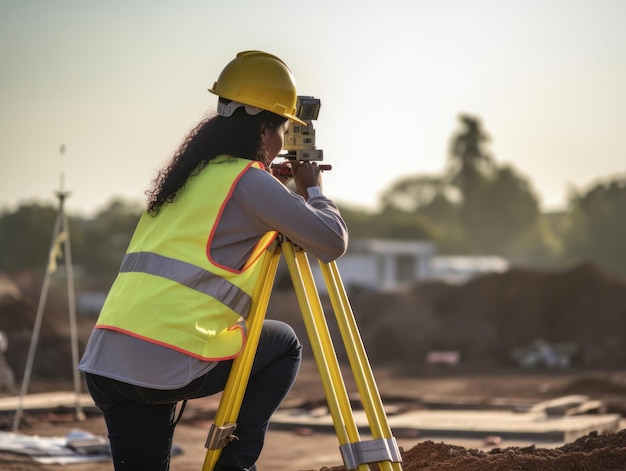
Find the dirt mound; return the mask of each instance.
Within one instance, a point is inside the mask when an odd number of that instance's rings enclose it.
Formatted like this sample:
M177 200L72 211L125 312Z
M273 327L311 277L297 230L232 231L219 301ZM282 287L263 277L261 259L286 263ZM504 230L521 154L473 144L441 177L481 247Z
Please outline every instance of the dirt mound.
M350 298L365 342L374 360L392 362L403 357L416 366L423 365L426 353L431 350L454 350L460 352L463 365L475 367L506 366L512 364L512 350L526 346L538 339L557 344L569 344L576 353L573 359L573 366L610 368L622 366L626 360L626 350L621 347L626 334L626 280L613 275L592 264L583 264L567 270L557 271L514 269L502 274L491 274L474 279L462 285L449 285L442 283L421 283L410 292L401 294L361 293Z
M523 448L515 447L501 449L497 448L487 452L429 441L422 442L402 454L402 471L443 471L452 470L475 471L506 471L510 470L531 471L569 471L573 470L586 471L611 471L624 470L626 461L626 429L616 433L600 435L591 433L559 448L547 449L531 446ZM324 467L319 471L345 471L344 466L330 468ZM379 465L370 465L371 470L379 470Z
M431 350L458 350L461 354L462 363L478 369L509 364L511 349L528 344L537 338L552 342L576 343L579 353L576 359L579 365L604 370L612 366L622 366L626 360L626 349L620 348L626 335L626 281L603 271L594 265L580 265L569 270L553 271L515 269L503 274L485 276L457 286L440 283L422 283L409 292L400 294L353 293L350 299L371 362L423 368L426 353ZM403 471L445 471L564 470L605 471L626 469L626 430L613 434L599 435L592 433L560 448L513 447L484 451L429 441L424 441L403 452ZM0 295L0 329L5 331L9 339L8 359L19 378L23 370L33 327L42 283L41 277L17 277ZM44 317L33 375L56 380L72 375L64 280L55 280L51 289ZM306 345L306 334L293 290L272 292L268 316L291 322ZM585 376L561 391L575 393L608 391L621 397L626 389L626 381ZM80 350L84 346L95 319L79 316ZM344 471L343 466L319 471ZM328 300L323 300L326 312L331 312ZM329 323L334 336L337 330L329 319Z
M4 356L13 370L17 378L21 379L25 367L35 325L39 300L43 283L43 276L22 273L14 275L10 278L0 275L0 330L4 331L8 339L8 349ZM67 289L64 280L53 278L51 284L41 320L41 324L32 371L33 378L65 380L72 378L73 373L67 303ZM93 320L78 317L81 338L80 345L84 345L87 333L93 324Z
M372 365L398 365L410 372L424 370L426 353L433 350L454 350L460 353L461 367L476 370L513 365L512 351L540 339L547 342L571 344L576 352L572 366L604 369L623 366L626 362L626 349L622 348L626 333L626 280L605 271L593 264L582 264L567 270L555 271L514 268L505 273L482 276L459 286L433 282L420 283L406 293L350 293L350 301ZM19 275L10 281L19 288L19 297L12 288L4 291L13 294L0 297L0 329L5 331L11 343L6 357L18 375L24 365L42 283L42 276ZM35 372L46 377L71 377L70 356L65 280L53 278L43 321ZM275 289L271 296L268 317L282 319L292 324L306 347L307 336L293 289ZM86 343L94 319L79 315L80 348ZM339 338L328 300L322 299L333 338ZM339 356L343 355L340 341L336 341Z

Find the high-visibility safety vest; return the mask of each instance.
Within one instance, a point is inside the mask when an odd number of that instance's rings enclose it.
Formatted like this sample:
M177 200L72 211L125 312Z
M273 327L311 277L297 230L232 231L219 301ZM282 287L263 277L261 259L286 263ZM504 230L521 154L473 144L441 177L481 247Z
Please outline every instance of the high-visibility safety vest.
M210 251L214 233L225 206L241 176L252 167L264 168L260 162L223 156L212 161L198 174L189 179L175 201L161 206L158 216L151 216L146 212L141 217L124 258L118 275L108 295L95 327L114 330L206 360L223 360L235 357L244 347L246 335L245 320L249 313L254 288L260 277L262 255L277 236L277 232L268 232L259 240L250 258L241 270L225 267L212 260Z

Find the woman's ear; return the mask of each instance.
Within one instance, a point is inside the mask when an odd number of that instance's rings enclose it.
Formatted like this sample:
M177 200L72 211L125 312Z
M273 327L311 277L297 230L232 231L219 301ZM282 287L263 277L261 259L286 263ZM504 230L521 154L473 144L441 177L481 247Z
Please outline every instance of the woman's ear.
M267 134L268 135L270 130L268 126L265 124L261 124L261 142L264 143L267 138Z

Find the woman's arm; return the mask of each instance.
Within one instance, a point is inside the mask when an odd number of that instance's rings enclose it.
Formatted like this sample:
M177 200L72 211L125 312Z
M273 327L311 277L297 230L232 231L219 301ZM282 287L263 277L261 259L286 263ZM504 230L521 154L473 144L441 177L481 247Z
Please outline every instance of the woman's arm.
M276 230L314 257L324 262L335 260L345 253L348 241L348 233L347 228L335 204L323 195L311 197L307 202L303 197L292 192L266 171L251 168L239 182L228 204L236 205L245 211L251 223L259 229L261 233L271 230Z

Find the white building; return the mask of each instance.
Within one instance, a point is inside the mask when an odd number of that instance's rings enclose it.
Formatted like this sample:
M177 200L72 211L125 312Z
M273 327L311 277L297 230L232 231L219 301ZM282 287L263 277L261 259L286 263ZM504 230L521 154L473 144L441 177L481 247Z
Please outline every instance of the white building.
M433 242L427 241L413 241L378 239L362 239L360 240L351 240L346 254L337 261L337 268L346 289L361 289L377 291L395 291L404 289L409 287L417 281L429 277L431 260L437 250ZM320 293L327 293L327 291L318 261L311 261L311 267L316 284Z
M431 263L429 278L457 284L466 282L473 277L489 273L501 273L505 272L510 268L510 264L506 259L496 256L437 256L432 258Z
M417 282L425 280L439 280L449 283L464 283L473 277L488 273L503 273L509 269L509 262L504 258L493 256L437 256L435 243L428 241L414 241L379 239L351 240L346 254L336 261L339 273L346 289L358 289L384 292L401 291L409 288ZM320 267L316 260L310 260L313 275L319 292L326 293L327 291Z

